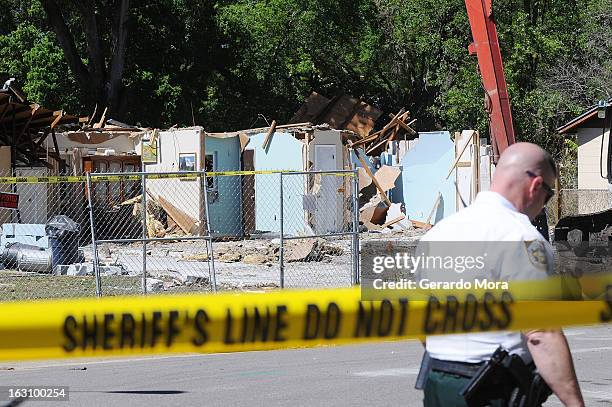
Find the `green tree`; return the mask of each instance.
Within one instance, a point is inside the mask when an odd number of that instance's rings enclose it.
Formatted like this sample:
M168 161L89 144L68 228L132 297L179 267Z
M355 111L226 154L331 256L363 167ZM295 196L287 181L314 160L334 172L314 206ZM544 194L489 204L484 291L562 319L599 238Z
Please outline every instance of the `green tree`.
M80 111L79 98L70 91L76 87L73 77L69 74L62 50L55 43L55 35L39 28L44 25L45 17L39 3L26 1L12 1L4 0L3 9L7 11L0 18L0 79L15 77L30 99L49 106L66 108L71 111Z

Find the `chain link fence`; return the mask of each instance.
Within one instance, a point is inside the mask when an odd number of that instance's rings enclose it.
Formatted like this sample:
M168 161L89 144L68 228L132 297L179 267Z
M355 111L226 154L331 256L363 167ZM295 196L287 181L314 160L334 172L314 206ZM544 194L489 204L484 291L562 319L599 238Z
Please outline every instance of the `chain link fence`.
M256 171L205 173L96 173L58 177L45 170L33 169L0 179L0 191L19 194L19 210L0 209L2 224L2 261L4 269L0 271L0 301L23 299L214 291L219 290L257 290L282 287L327 287L348 286L357 281L358 236L356 232L354 197L356 179L353 172L319 173L285 173L278 171Z
M280 219L281 230L280 277L281 287L336 287L349 286L356 283L359 277L358 262L352 254L358 252L357 243L358 236L357 201L357 179L352 171L326 172L294 172L281 174L280 184L282 197Z
M81 297L94 296L96 287L92 266L88 267L92 273L77 273L62 264L86 263L87 248L91 246L91 236L87 206L87 191L85 177L80 177L69 174L58 176L52 171L45 168L17 168L14 174L10 173L0 174L0 192L18 195L17 210L0 208L0 223L2 230L0 241L0 255L3 268L0 272L0 301L41 298Z
M211 234L214 239L214 258L218 290L240 289L245 290L257 290L279 288L279 254L280 242L279 237L280 223L280 171L243 171L241 172L223 172L209 173L207 177L208 201Z
M97 294L102 295L119 293L128 294L155 292L169 292L198 291L214 289L214 264L212 260L212 248L208 226L204 177L201 173L193 172L176 173L87 174L88 186L93 192L88 199L92 233L96 238L92 244L94 272L97 278ZM103 277L120 276L123 278L104 281Z

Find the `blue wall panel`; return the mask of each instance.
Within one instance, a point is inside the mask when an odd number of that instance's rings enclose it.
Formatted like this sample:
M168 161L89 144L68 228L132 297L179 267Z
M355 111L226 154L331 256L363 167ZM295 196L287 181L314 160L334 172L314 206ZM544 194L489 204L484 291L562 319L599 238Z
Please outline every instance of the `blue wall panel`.
M250 137L250 141L246 148L255 150L254 157L255 170L282 170L303 171L303 143L295 138L290 134L275 132L266 153L262 146L267 133L260 133ZM257 174L255 178L255 194L256 230L267 232L280 232L280 174ZM303 206L303 185L304 176L300 175L284 177L284 214L285 218L284 229L285 234L294 234L304 231L305 226Z
M216 179L216 185L218 193L213 193L209 194L210 199L209 203L211 228L214 234L240 236L242 233L242 212L241 205L242 197L241 176L223 176ZM240 171L240 143L238 137L222 138L206 137L205 145L206 147L206 154L215 154L216 158L216 171Z
M406 153L401 162L402 169L401 178L403 198L407 213L410 219L421 221L426 221L433 207L439 191L442 195L442 200L431 221L433 224L456 211L456 197L455 176L454 171L448 180L445 179L455 158L454 144L448 132L420 132L418 143Z

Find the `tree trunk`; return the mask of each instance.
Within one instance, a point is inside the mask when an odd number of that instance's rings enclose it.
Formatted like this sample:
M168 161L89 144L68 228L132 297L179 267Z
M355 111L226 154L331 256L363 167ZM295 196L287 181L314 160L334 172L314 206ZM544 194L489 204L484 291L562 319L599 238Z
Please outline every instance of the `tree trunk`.
M66 24L63 16L55 0L42 0L42 4L47 16L48 21L54 31L63 50L66 59L81 89L85 91L90 90L91 82L91 77L87 68L83 63L79 55L73 38Z
M127 25L129 5L129 0L117 0L115 8L116 12L112 32L112 46L111 48L112 58L110 66L110 72L108 84L108 96L111 114L115 117L121 118L123 114L122 108L124 104L125 94L123 87L122 80L125 63L128 29Z
M92 0L75 0L73 2L81 15L82 25L85 35L87 43L88 65L88 69L93 82L92 86L95 87L95 93L93 96L99 101L106 99L104 95L105 73L105 65L104 56L100 42L100 38L97 19L95 9L95 2Z
M53 29L64 52L65 57L78 83L88 109L93 109L94 104L98 106L98 116L108 106L108 116L120 119L124 117L126 94L122 81L125 63L128 32L127 22L130 4L129 0L115 0L110 49L110 57L106 58L103 49L102 40L95 8L95 0L74 0L70 2L78 9L87 44L87 66L83 63L76 47L74 39L67 25L66 21L56 0L41 0L44 9L49 23ZM110 60L108 67L104 60Z

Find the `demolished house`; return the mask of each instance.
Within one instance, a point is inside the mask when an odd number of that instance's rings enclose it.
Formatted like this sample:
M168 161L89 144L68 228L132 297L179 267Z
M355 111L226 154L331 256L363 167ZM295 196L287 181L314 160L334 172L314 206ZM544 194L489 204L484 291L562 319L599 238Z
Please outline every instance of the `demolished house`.
M475 131L463 131L452 138L448 132L420 132L418 137L408 141L397 141L390 143L387 149L378 156L366 156L361 148L357 150L360 180L360 221L369 231L381 231L387 228L397 231L412 227L427 229L449 215L469 205L475 198L479 191L488 189L493 168L490 149Z
M78 275L93 274L88 200L91 196L96 240L103 241L97 252L101 274L139 276L146 267L148 276L142 283L149 291L187 284L209 284L212 251L193 240L205 236L209 226L215 241L215 258L224 277L244 278L243 272L257 270L253 284L260 284L263 275L266 285L276 286L277 276L269 267L279 260L281 216L284 236L301 237L283 242L285 263L327 262L338 265L350 264L353 245L351 239L328 240L311 236L352 232L354 213L353 179L337 172L358 170L359 220L363 231L391 233L426 229L471 200L480 188L481 146L476 132L464 132L451 139L449 132L417 132L411 127L415 121L403 108L382 124L382 112L361 100L344 94L330 99L313 93L292 119L292 123L223 133L206 132L202 127L172 128L165 130L139 128L104 118L99 123L69 117L78 127L34 141L44 148L36 159L51 158L55 161L41 175L97 173L179 173L183 174L146 177L146 181L130 178L99 179L88 188L83 180L67 183L16 184L41 190L31 195L41 204L31 226L4 224L2 239L8 245L22 244L21 249L8 252L7 267L23 268L14 260L28 251L29 258L47 256L28 271ZM155 241L142 248L128 240L142 238L145 234L150 238L167 238L166 242ZM203 179L185 175L203 170L209 175ZM143 185L146 182L146 206L143 201ZM291 268L309 270L304 263ZM67 265L56 273L56 264ZM352 275L343 275L348 285ZM334 174L314 173L326 170Z
M427 132L416 132L412 126L416 122L404 108L397 113L389 115L390 120L377 131L359 134L357 141L351 142L351 163L359 170L360 223L365 231L401 231L414 228L427 229L445 217L470 204L480 190L488 189L492 168L490 149L474 130L457 133L452 137L447 131ZM312 94L299 111L304 112L314 109L308 105L320 106L320 95ZM323 108L323 116L330 115Z
M6 266L33 271L48 272L58 264L74 260L76 248L64 239L65 235L74 237L75 222L68 223L52 214L67 212L64 203L48 198L61 192L58 185L51 186L43 180L39 181L38 177L57 175L65 171L65 162L58 152L58 144L61 138L56 132L63 125L77 125L88 120L59 110L50 109L29 101L24 93L13 84L14 79L10 78L0 90L0 175L4 177L0 186L0 191L4 197L9 196L13 197L15 205L10 207L3 204L0 210L0 223L3 229L0 239L1 253L1 262Z
M221 172L225 174L206 177L210 223L213 235L220 237L249 236L264 233L278 233L280 229L280 171L331 171L351 169L347 142L356 138L353 132L335 130L326 125L316 126L305 123L222 133L207 133L200 127L167 130L156 133L155 144L158 154L156 162L144 163L146 172L191 171ZM293 234L304 233L311 229L319 233L336 231L349 222L350 216L345 210L345 202L350 199L350 188L342 188L343 177L320 176L314 177L296 174L293 178L284 178L289 185L285 191L284 210L288 227L284 233ZM204 185L200 180L164 180L163 190L150 183L151 194L173 218L179 219L184 233L195 233L203 223ZM239 171L254 171L259 173L232 174ZM201 197L196 203L185 197ZM330 207L335 208L330 216ZM305 216L304 211L312 213Z

